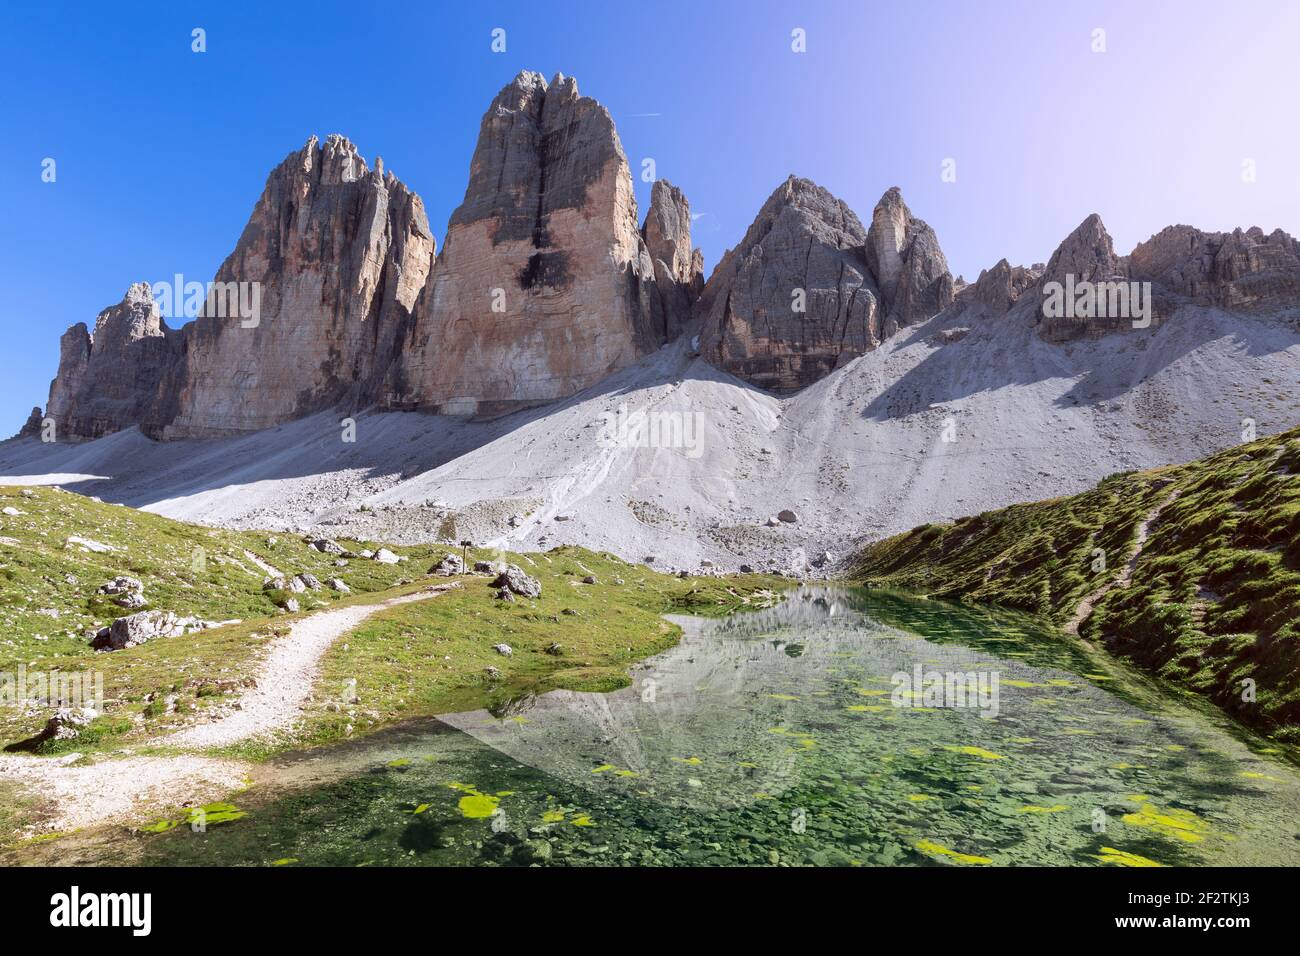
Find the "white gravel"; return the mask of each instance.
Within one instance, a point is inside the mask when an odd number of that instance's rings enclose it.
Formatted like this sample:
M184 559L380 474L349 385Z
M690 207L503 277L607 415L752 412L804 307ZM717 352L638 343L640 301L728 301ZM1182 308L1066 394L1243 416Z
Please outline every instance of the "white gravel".
M289 729L299 717L316 681L321 659L334 641L351 631L374 613L398 605L432 598L458 585L453 583L429 588L374 604L359 604L313 614L294 623L287 634L271 643L257 675L257 687L240 699L240 709L216 721L182 730L161 740L165 745L200 748L225 746L256 737Z
M311 529L323 534L404 543L463 538L529 551L575 542L634 560L656 555L656 567L696 569L706 558L725 571L744 563L781 568L828 550L838 557L859 541L1016 502L1078 492L1110 473L1192 459L1241 441L1243 419L1251 418L1262 436L1300 423L1300 326L1293 317L1241 317L1189 306L1160 327L1056 346L1038 339L1029 316L944 315L909 329L796 395L780 400L720 372L689 353L689 335L572 399L487 422L406 413L361 415L355 443L342 443L336 415L325 413L246 437L155 444L133 430L81 445L44 445L35 439L0 443L0 483L51 483L181 519L240 528ZM609 446L598 441L603 415L623 408L650 412L681 424L695 414L702 429L698 448ZM938 331L969 326L966 337L939 347ZM800 521L766 526L769 517L789 507Z
M0 754L0 780L15 782L42 803L42 825L50 831L65 831L104 824L141 820L181 805L203 804L239 788L248 775L248 765L239 761L190 756L105 758L93 763L71 766L81 755L71 754L59 759Z

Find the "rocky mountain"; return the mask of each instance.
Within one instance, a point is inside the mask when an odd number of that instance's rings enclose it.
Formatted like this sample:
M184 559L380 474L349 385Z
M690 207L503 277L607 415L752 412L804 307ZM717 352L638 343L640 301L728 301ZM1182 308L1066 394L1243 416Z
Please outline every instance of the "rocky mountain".
M934 315L953 303L955 291L954 282L934 231L923 221L913 216L903 200L898 187L890 187L874 209L865 251L867 261L882 295L885 335L891 335L899 328Z
M464 201L451 217L445 248L416 311L409 340L390 374L386 402L390 407L460 414L493 414L569 396L652 352L680 329L699 281L700 263L691 250L689 208L679 189L657 182L644 234L639 226L630 170L608 110L579 93L575 79L558 74L549 85L539 73L523 72L500 92L483 119Z
M1214 233L1173 225L1120 257L1099 216L1091 215L1061 243L1046 265L1025 268L1000 261L969 286L954 281L933 229L912 214L896 187L884 192L866 227L843 202L809 180L790 176L766 201L740 243L724 255L706 284L690 230L690 206L680 188L656 181L645 220L640 222L629 167L609 112L565 76L522 72L499 92L482 120L464 200L452 216L440 256L420 198L377 161L372 170L351 142L339 135L310 140L273 170L237 244L218 272L195 321L169 329L155 289L140 283L99 316L93 333L80 323L65 332L46 410L32 414L21 435L37 435L44 418L53 419L58 439L81 441L137 426L152 439L211 438L249 433L325 410L350 413L369 407L488 417L571 396L630 366L684 334L713 366L781 396L802 390L907 329L938 315L937 344L952 344L992 317L1009 315L1052 345L1133 329L1130 316L1044 314L1045 293L1053 282L1151 282L1153 326L1169 320L1186 304L1245 314L1294 310L1300 294L1300 243L1279 230Z
M702 322L701 351L710 362L747 381L779 393L792 392L813 383L850 360L874 348L900 328L941 311L954 300L953 280L932 229L910 213L896 187L887 191L875 208L870 229L864 229L855 213L825 189L805 179L790 176L766 202L739 245L726 253L710 278L696 308Z
M1185 304L1217 308L1240 314L1296 311L1300 304L1300 242L1279 229L1267 235L1258 227L1226 233L1210 233L1185 225L1170 226L1135 247L1128 256L1118 255L1100 216L1094 213L1086 218L1057 248L1045 266L1012 267L1003 259L957 296L962 307L976 301L992 314L1005 314L1017 304L1045 341L1060 343L1134 329L1132 316L1110 312L1070 316L1045 314L1043 306L1047 283L1150 283L1153 326L1169 319Z
M377 161L372 171L349 140L335 134L320 145L315 137L273 170L240 240L215 277L215 283L258 283L261 309L256 321L210 308L188 328L183 362L172 372L159 416L147 424L165 437L212 437L255 430L343 403L356 407L373 400L433 264L436 246L420 199Z
M55 440L91 440L156 416L162 380L183 353L182 334L169 328L162 319L148 283L131 285L121 302L99 313L92 333L82 322L74 325L62 335L58 374L51 386L46 415L55 421Z

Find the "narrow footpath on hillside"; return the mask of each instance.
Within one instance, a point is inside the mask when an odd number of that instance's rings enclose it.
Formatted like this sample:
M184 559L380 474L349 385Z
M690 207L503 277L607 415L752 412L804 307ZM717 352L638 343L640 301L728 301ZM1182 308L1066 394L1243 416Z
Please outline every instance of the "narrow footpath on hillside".
M76 753L54 758L0 753L0 785L12 784L49 810L43 823L46 831L67 831L100 824L143 819L154 813L185 804L200 804L238 789L248 776L249 766L245 761L196 755L160 756L127 756L121 759L102 758L88 764ZM195 726L151 742L197 748L217 747L290 729L311 693L325 653L333 643L379 611L402 604L430 599L461 585L455 581L378 602L321 611L295 621L286 635L272 642L256 676L257 686L240 700L241 709L211 723Z
M1177 498L1178 494L1176 491L1169 494L1148 513L1138 526L1132 550L1124 567L1114 580L1103 585L1083 598L1070 621L1066 624L1064 629L1067 633L1077 636L1082 623L1090 616L1096 606L1112 589L1126 587L1130 584L1135 570L1144 550L1152 526L1163 510Z

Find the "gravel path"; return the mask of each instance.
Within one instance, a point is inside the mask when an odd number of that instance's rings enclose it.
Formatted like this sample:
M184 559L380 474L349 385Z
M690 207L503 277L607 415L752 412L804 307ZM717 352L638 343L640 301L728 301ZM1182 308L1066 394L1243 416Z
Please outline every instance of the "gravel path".
M15 783L45 804L41 827L49 831L65 831L104 824L144 819L183 804L204 804L242 786L249 766L239 761L192 756L160 757L129 757L76 766L69 765L82 755L72 754L62 758L44 758L22 755L0 755L0 781Z
M352 630L373 614L386 608L431 598L459 585L454 583L429 588L374 604L356 605L320 612L295 622L287 635L273 642L257 676L257 687L240 700L241 709L220 720L186 729L164 739L165 744L192 747L210 747L225 746L257 736L286 729L298 718L315 682L323 655L336 639Z

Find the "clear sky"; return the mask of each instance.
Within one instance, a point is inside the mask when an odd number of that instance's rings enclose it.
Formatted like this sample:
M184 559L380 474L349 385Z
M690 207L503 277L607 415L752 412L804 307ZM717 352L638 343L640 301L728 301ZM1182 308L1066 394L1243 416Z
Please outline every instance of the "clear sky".
M884 189L898 184L914 213L934 225L954 273L972 279L994 261L1041 262L1088 213L1100 212L1122 253L1171 222L1216 229L1255 225L1300 234L1300 69L1300 3L1205 0L1101 2L930 0L867 2L665 0L626 2L261 2L6 3L0 14L0 304L4 335L0 436L14 433L34 404L44 405L63 329L118 301L132 281L209 280L236 240L271 168L313 134L343 133L423 196L440 246L449 214L462 199L480 117L497 90L522 68L569 74L612 112L635 174L645 156L687 192L708 269L741 237L765 198L791 172L816 180L849 203L865 221ZM191 52L193 28L206 29L207 52ZM491 30L506 29L506 53L491 51ZM56 182L42 182L42 160L56 160ZM793 53L791 31L805 30L806 53ZM644 211L650 186L637 180L638 201ZM1093 52L1096 29L1105 30L1105 52ZM955 160L955 182L941 176L948 159ZM1254 181L1242 180L1245 161L1253 162Z

